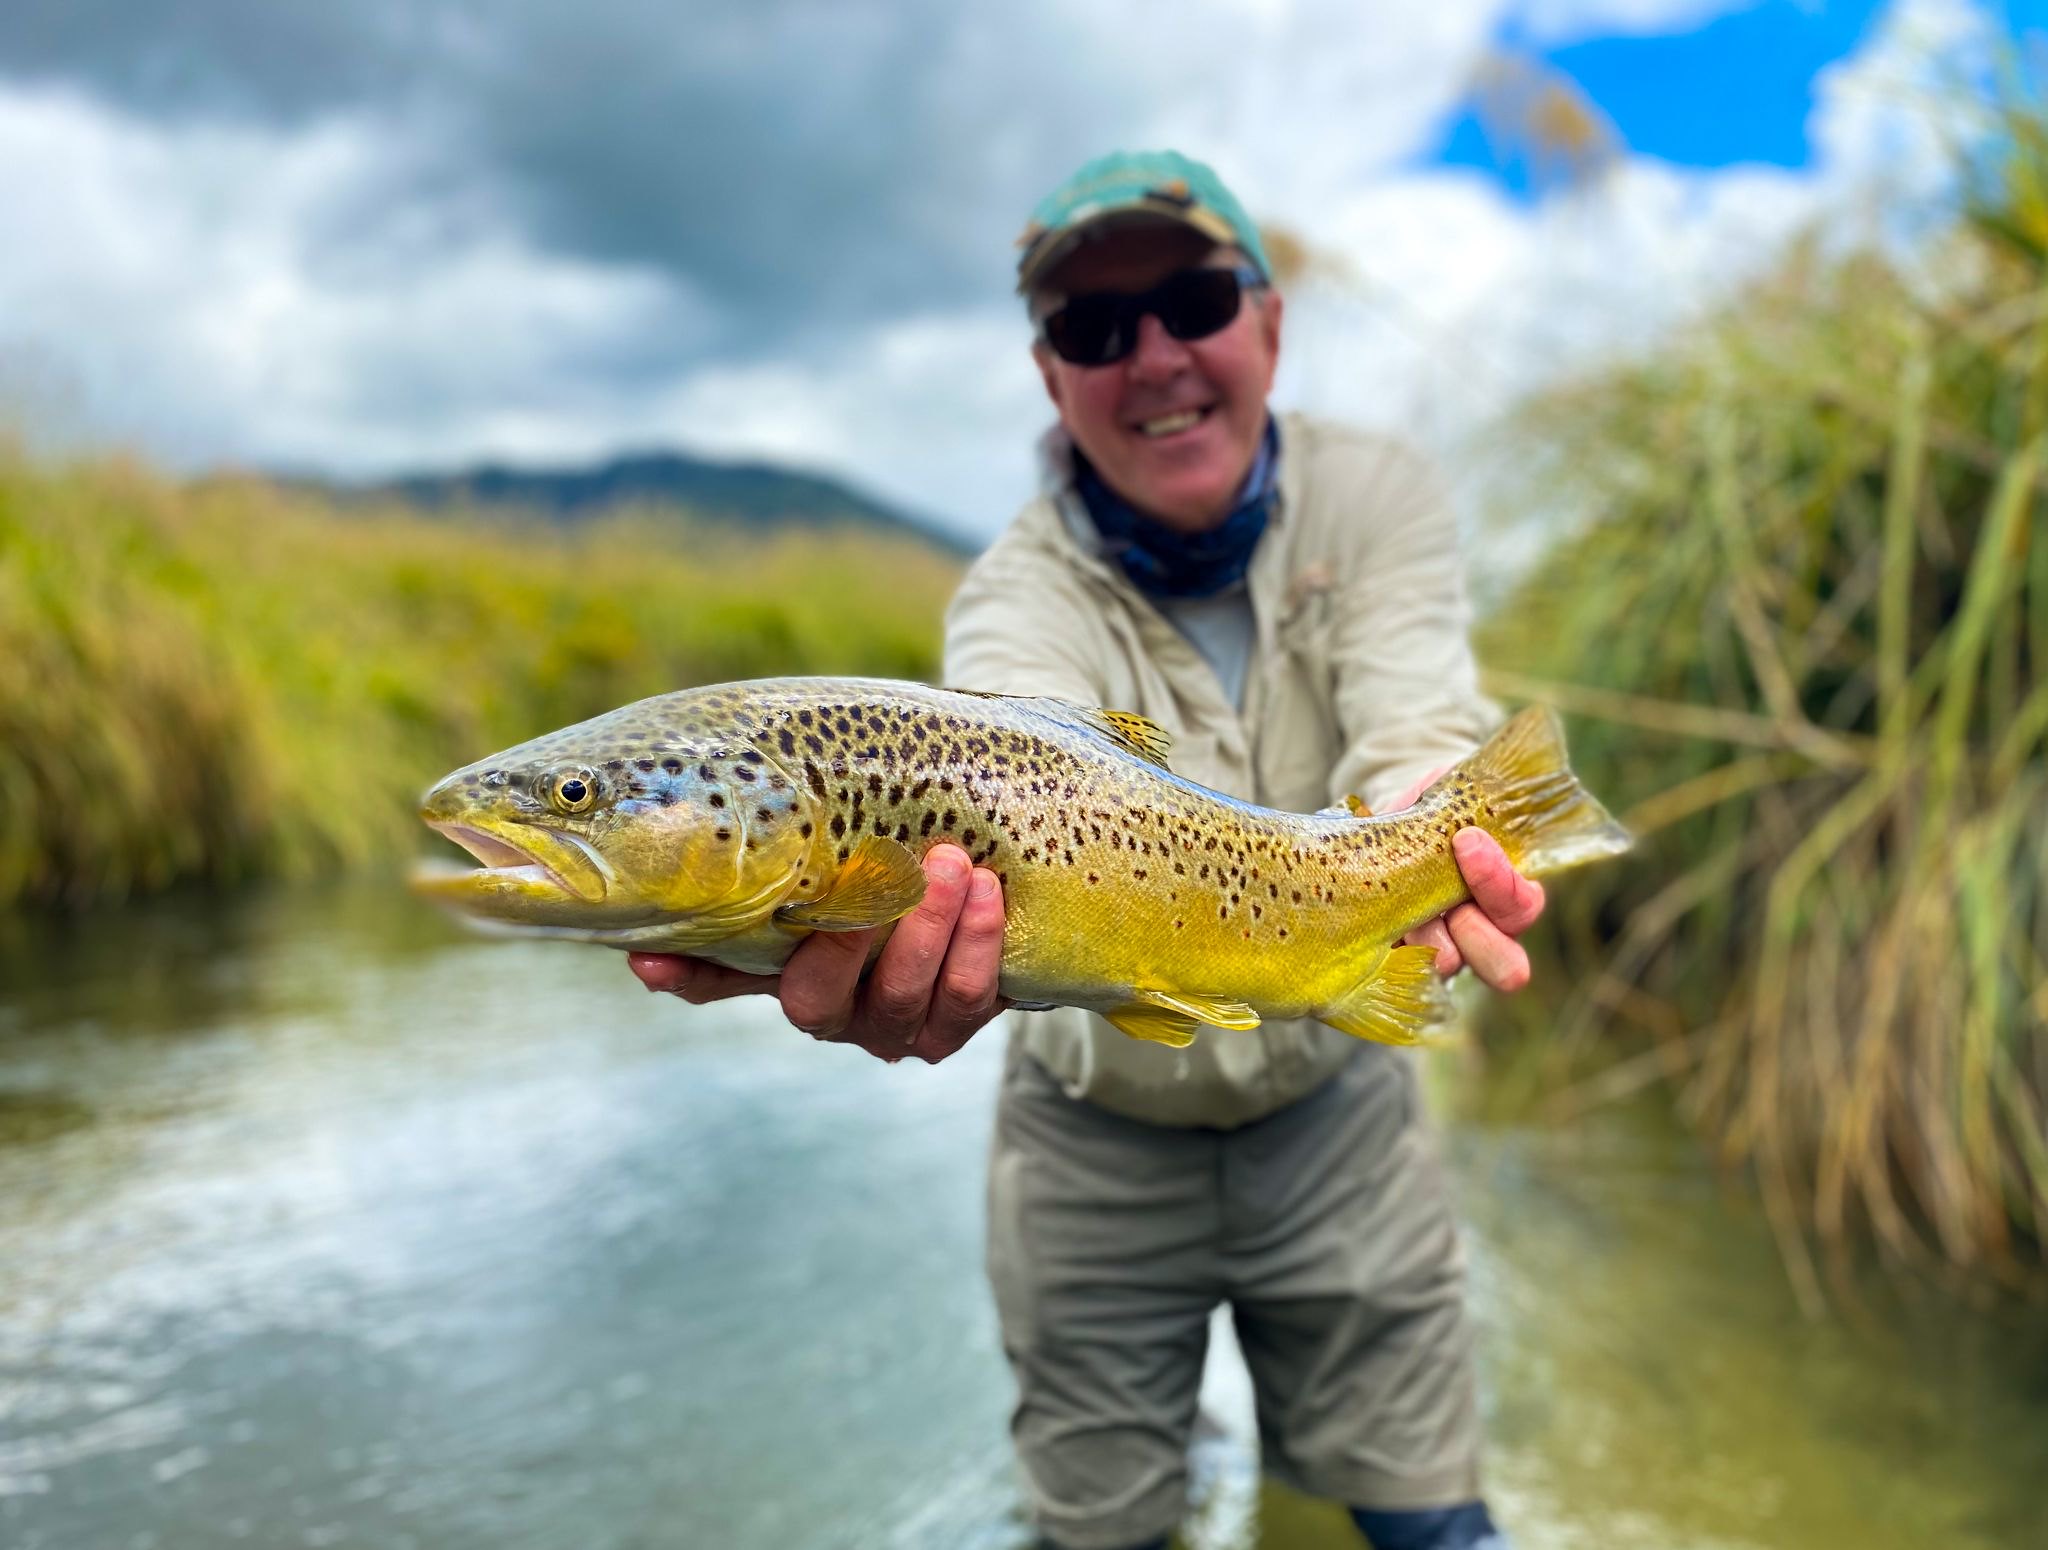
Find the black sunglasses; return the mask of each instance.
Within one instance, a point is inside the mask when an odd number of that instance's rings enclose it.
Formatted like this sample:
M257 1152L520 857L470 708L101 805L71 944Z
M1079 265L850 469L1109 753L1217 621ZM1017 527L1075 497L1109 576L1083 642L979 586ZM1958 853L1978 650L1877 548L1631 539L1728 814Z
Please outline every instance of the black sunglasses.
M1040 336L1061 359L1080 366L1102 366L1124 359L1136 348L1141 317L1155 315L1170 336L1183 341L1202 339L1221 331L1238 316L1245 291L1265 288L1265 278L1248 265L1214 268L1191 268L1178 271L1150 290L1134 294L1103 292L1074 296L1039 322Z

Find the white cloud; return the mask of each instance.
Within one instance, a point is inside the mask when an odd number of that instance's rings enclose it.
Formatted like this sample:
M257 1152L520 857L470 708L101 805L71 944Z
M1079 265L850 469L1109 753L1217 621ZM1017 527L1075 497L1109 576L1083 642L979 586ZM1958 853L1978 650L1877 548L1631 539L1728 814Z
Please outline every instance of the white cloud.
M436 221L401 209L372 237L360 223L381 216L380 193L405 151L382 130L342 120L293 137L214 129L149 130L67 94L0 94L0 206L34 241L11 245L0 269L0 358L31 361L36 379L62 382L58 419L39 422L26 404L30 439L130 441L178 465L229 457L314 462L349 468L444 455L450 445L472 444L504 405L575 402L575 380L563 368L632 351L649 328L686 333L704 321L666 278L539 255L499 228L445 208ZM404 232L407 218L431 228Z

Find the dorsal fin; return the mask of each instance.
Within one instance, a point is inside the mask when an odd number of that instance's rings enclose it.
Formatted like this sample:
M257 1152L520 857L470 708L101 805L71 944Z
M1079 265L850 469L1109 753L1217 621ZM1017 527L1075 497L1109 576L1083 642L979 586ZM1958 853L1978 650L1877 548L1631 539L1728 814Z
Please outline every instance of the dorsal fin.
M1148 718L1132 712L1091 707L1051 696L1011 696L980 690L960 689L953 692L994 699L1013 699L1045 706L1058 706L1072 713L1080 722L1105 736L1117 747L1164 769L1170 768L1166 759L1172 744L1172 734Z
M1167 757L1172 741L1171 734L1154 722L1135 713L1115 710L1081 707L1079 712L1082 720L1107 736L1116 746L1163 769L1168 768Z

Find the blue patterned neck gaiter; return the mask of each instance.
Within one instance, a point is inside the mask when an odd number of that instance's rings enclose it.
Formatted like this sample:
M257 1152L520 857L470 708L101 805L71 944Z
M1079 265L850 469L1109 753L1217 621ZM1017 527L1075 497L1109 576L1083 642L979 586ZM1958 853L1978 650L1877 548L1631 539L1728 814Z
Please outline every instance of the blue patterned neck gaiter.
M1194 598L1211 596L1244 579L1254 548L1265 529L1277 490L1279 441L1276 421L1269 416L1262 446L1232 512L1217 528L1185 534L1143 515L1108 486L1075 448L1076 487L1110 555L1139 590L1151 597Z

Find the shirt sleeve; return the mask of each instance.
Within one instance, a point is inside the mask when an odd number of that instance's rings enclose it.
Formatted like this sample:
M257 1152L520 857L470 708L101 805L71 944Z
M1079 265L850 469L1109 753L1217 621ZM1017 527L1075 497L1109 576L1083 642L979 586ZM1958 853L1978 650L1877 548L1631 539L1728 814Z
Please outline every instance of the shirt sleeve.
M1049 695L1087 706L1103 702L1101 651L1091 650L1100 626L1073 580L1048 565L1032 565L990 554L972 566L948 607L945 624L943 683L946 687L1015 695Z
M1406 449L1388 449L1365 482L1361 510L1372 513L1359 558L1333 600L1337 610L1332 642L1336 710L1345 747L1332 773L1331 802L1355 791L1377 812L1430 769L1456 762L1474 749L1498 716L1479 691L1455 515L1441 481L1426 460Z

